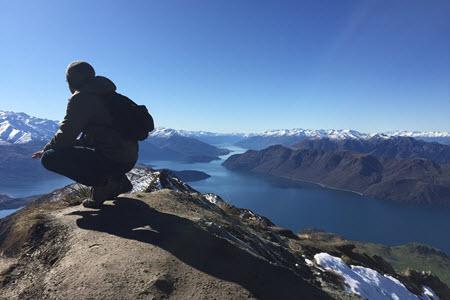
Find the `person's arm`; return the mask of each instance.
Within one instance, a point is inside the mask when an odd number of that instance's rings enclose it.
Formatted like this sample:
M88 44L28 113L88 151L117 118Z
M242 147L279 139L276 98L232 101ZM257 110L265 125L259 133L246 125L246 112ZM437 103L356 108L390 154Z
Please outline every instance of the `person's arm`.
M84 95L80 94L76 94L71 97L68 104L65 117L61 123L60 127L54 136L48 144L44 147L43 151L50 149L64 148L74 146L77 138L81 132L85 127L88 123L91 117L92 109L88 105L90 99Z

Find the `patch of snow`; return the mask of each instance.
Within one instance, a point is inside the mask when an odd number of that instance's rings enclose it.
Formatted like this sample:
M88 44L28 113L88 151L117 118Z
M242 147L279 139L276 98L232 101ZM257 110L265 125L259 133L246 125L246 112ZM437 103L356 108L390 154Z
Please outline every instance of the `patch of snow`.
M14 142L17 144L22 144L27 143L32 141L32 137L31 133L27 133L29 132L23 134Z
M224 204L225 202L221 197L215 194L211 193L206 193L202 195L206 198L204 199L208 200L211 203L216 205L220 204Z
M9 133L9 134L7 138L9 140L15 139L14 138L18 133L20 133L20 131L16 129L12 129Z
M439 299L439 298L434 292L432 289L426 286L423 286L423 294L429 297L429 299Z
M307 258L304 259L306 264L309 266L313 266L314 265L313 261Z
M150 184L154 179L154 177L155 177L153 173L147 169L143 168L133 168L128 174L127 172L127 176L132 183L133 185L132 193L140 192L144 192L148 188Z
M424 287L424 292L422 295L418 296L412 293L397 279L388 275L383 275L372 269L360 266L349 266L340 258L332 256L327 253L319 253L314 256L315 263L326 270L334 272L343 278L347 287L348 292L359 295L365 299L374 300L390 299L395 300L399 299L410 300L429 299L427 300L438 299L432 290Z
M162 185L159 177L158 175L160 174L154 174L157 176L154 182L154 183L156 186L156 188L157 190L161 190L162 189Z

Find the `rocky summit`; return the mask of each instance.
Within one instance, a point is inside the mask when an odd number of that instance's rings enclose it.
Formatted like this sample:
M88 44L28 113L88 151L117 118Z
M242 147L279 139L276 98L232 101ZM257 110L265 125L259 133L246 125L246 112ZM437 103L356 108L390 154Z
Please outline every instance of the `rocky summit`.
M247 209L241 209L227 203L217 195L200 193L170 173L146 168L135 168L128 174L134 185L133 191L105 203L101 209L88 209L79 205L88 194L88 188L76 184L65 187L37 199L20 211L0 221L0 299L9 299L363 299L450 299L449 288L434 273L411 270L400 272L378 255L364 251L364 247L331 234L309 231L296 234Z

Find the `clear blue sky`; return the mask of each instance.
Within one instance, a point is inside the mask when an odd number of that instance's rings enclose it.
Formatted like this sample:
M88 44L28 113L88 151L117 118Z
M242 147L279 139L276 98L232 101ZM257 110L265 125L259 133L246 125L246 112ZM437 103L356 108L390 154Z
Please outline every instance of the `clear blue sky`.
M74 60L85 60L93 64L99 74L111 78L121 92L150 108L159 126L185 129L219 131L257 131L275 128L350 128L368 132L398 129L419 130L450 130L450 1L365 1L361 0L297 1L183 1L16 1L0 0L0 110L22 111L40 117L59 119L63 117L69 92L66 86L64 72L68 63Z

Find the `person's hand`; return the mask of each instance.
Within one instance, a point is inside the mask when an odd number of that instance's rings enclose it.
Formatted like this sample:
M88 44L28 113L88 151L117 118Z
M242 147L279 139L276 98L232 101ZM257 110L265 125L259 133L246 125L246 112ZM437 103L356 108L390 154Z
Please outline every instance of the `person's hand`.
M42 156L44 152L45 151L42 150L35 152L32 154L32 158L37 159L39 158L39 160Z

